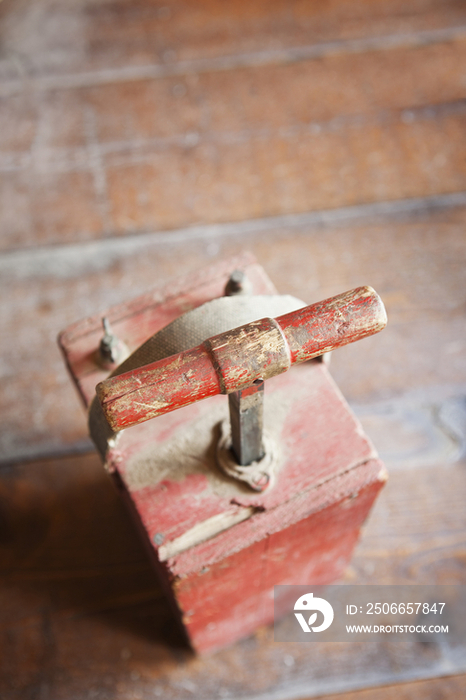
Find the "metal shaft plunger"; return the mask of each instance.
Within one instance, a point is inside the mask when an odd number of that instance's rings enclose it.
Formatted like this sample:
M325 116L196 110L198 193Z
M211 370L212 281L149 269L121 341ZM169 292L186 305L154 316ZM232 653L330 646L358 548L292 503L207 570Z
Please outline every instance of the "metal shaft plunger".
M245 389L234 392L228 395L232 442L232 448L238 464L246 466L261 459L264 455L264 451L262 439L263 421L264 381L257 380L253 385Z

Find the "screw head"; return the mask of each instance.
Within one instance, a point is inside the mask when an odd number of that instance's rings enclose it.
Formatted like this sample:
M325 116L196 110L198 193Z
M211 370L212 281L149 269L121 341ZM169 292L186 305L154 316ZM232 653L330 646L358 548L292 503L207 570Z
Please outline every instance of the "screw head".
M127 347L114 333L110 325L108 318L104 317L102 320L104 334L100 342L98 352L100 363L105 369L110 369L123 361L129 354Z
M225 296L231 296L241 294L247 294L251 293L251 285L245 273L241 270L237 269L232 272L226 285L225 290Z

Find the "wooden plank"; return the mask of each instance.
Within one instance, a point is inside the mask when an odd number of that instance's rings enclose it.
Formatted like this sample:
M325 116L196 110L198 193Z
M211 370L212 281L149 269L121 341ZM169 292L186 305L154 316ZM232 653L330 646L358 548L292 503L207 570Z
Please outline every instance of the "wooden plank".
M399 645L314 645L274 643L271 628L263 628L247 640L204 660L193 660L174 631L172 620L153 576L138 537L96 455L18 465L1 471L0 506L2 521L0 578L1 696L7 700L40 694L42 698L93 696L97 698L162 697L184 700L197 694L208 700L222 696L257 700L317 697L349 687L355 689L466 671L448 657L449 650L416 645L400 650ZM368 522L352 566L344 580L349 583L409 582L465 583L463 560L466 524L462 494L466 486L464 464L449 467L405 470L393 473ZM459 697L465 681L440 680L371 691L370 697L387 700L395 691L408 700L421 697L421 690L437 692L441 698ZM341 700L363 700L369 696L361 691Z
M435 700L448 700L463 697L466 691L466 675L453 676L399 685L394 685L381 688L373 688L354 692L335 695L333 694L325 696L326 700L422 700L425 698L435 698Z
M359 203L465 190L466 174L461 154L464 150L464 116L457 114L404 123L400 120L393 123L353 125L315 135L311 128L298 135L259 135L232 143L176 147L173 152L147 152L131 164L108 160L108 190L113 212L113 228L119 231L162 229L198 222L205 223L284 214L351 205Z
M125 71L153 65L170 68L173 63L200 60L214 61L219 58L265 50L269 52L316 43L357 40L375 36L400 35L408 42L413 32L439 30L464 24L465 19L464 8L453 0L449 0L440 6L432 0L392 1L389 5L381 0L359 0L350 8L344 0L338 0L330 5L281 0L251 4L243 0L236 0L227 6L219 0L174 0L164 5L155 5L148 0L122 1L117 5L87 0L74 5L55 6L50 0L42 0L34 5L6 2L2 7L1 17L5 28L5 58L2 65L2 81L22 85L24 78L43 78L84 74L105 80L115 70ZM35 42L29 42L32 27L35 31Z
M192 75L103 85L93 88L63 92L59 103L65 124L71 122L67 112L77 108L81 113L87 108L94 113L96 137L99 143L107 145L106 154L118 150L121 159L125 147L136 141L166 148L177 138L190 137L193 142L205 139L216 142L231 139L243 140L255 132L293 129L312 124L315 131L338 117L341 122L353 115L371 115L380 110L414 109L426 105L437 105L463 99L464 92L461 66L465 59L466 41L459 38L451 41L435 43L420 47L403 47L377 52L369 51L359 54L346 53L327 56L323 59L307 59L240 68L222 73L202 72ZM54 147L54 135L50 132L47 146ZM71 92L77 104L62 98ZM122 105L116 113L114 105ZM333 123L330 128L336 129L338 125Z
M84 241L114 235L131 234L186 226L283 215L349 206L366 203L465 191L466 176L462 154L465 148L465 117L462 106L457 113L448 114L436 109L403 121L403 114L386 123L371 121L313 130L312 125L287 134L252 134L217 143L201 142L181 144L158 150L146 145L129 150L128 156L108 155L96 173L92 160L85 163L82 172L51 171L39 178L33 167L27 175L22 171L5 174L3 218L4 250L37 244ZM93 186L104 172L106 183L103 192Z
M3 179L2 236L0 247L5 250L27 245L77 241L201 223L234 220L462 190L466 188L462 149L464 134L463 78L461 69L466 51L466 41L460 39L426 46L332 55L326 58L192 75L103 85L97 88L63 89L42 95L5 98L2 127L4 152L0 164Z

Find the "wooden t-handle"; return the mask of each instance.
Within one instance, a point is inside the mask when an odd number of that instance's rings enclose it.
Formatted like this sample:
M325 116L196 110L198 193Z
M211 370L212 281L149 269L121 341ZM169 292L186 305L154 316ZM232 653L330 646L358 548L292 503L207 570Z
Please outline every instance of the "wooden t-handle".
M275 319L265 318L212 337L193 349L163 359L108 379L97 385L96 391L108 423L115 432L211 396L235 392L286 371L293 364L305 361L380 331L385 327L387 320L383 303L372 287L360 287L350 291L281 316Z

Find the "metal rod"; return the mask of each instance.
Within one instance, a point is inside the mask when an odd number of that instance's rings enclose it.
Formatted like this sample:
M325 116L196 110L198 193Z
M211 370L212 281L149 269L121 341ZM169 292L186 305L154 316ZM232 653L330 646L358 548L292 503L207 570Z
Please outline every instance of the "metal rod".
M245 466L261 459L264 455L262 439L263 423L263 411L264 381L257 380L253 385L245 389L234 392L228 395L232 438L232 448L238 463Z

